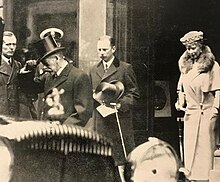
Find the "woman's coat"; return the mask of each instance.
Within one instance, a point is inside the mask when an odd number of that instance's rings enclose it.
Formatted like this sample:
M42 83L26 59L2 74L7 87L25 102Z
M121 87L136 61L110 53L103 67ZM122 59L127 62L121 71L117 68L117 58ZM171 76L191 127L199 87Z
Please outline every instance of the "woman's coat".
M214 61L214 57L207 46L205 50L201 55L199 60L195 63L191 64L190 61L188 65L186 59L184 59L184 55L180 58L179 62L181 73L182 73L178 84L179 90L182 85L186 97L186 101L187 105L184 118L184 156L185 168L190 171L188 178L195 180L205 180L209 179L209 172L212 168L213 162L215 146L216 145L215 138L215 123L217 118L214 112L219 109L219 99L215 93L216 91L220 90L220 69L218 63ZM213 62L209 61L213 58ZM206 67L208 70L204 71Z

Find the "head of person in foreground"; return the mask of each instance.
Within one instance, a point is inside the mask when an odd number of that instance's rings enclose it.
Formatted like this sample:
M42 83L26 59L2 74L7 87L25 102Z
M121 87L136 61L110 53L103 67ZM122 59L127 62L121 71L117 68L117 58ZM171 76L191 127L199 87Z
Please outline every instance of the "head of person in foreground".
M157 138L153 137L149 137L148 141L138 146L129 154L128 159L128 164L125 171L125 176L127 181L134 182L175 182L177 181L179 165L179 160L177 155L174 149L167 143Z

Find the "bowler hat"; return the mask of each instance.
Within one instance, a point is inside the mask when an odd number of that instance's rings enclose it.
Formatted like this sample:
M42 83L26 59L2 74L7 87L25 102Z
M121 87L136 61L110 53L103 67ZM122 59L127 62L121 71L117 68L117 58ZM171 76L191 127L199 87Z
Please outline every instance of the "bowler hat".
M51 34L55 39L55 40L60 39L62 38L64 34L62 30L57 28L50 28L43 30L40 34L40 38L42 39Z
M101 82L97 87L94 92L93 97L96 101L103 103L103 102L106 103L116 102L123 94L124 92L124 87L123 83L117 80L114 80L110 82Z
M42 61L43 60L52 54L60 51L66 48L62 47L59 47L56 42L54 38L53 39L52 35L49 35L35 43L34 46L36 49L39 59L39 61Z

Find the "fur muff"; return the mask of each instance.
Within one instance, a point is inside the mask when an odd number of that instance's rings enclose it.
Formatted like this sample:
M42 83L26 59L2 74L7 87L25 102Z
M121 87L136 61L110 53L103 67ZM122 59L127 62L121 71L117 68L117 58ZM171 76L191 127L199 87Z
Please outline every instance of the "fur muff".
M198 65L198 67L197 68L199 73L202 73L207 72L211 70L213 66L215 61L215 57L211 51L211 50L208 46L204 46L204 47L201 54L197 60L195 60ZM182 74L186 74L191 70L193 66L194 60L192 60L186 50L180 58L179 61L179 67L180 71Z

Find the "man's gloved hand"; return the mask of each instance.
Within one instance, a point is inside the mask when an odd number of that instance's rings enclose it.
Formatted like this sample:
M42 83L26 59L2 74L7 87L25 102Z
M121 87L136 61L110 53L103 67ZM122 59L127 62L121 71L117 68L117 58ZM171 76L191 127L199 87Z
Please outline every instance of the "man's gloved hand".
M121 107L121 103L116 103L116 107L118 111Z
M110 102L109 107L111 107L115 108L115 106L118 111L121 107L121 103L117 102L119 103L111 103Z
M40 63L36 60L27 60L25 64L25 69L26 71L30 70L30 71L36 68L36 66Z

